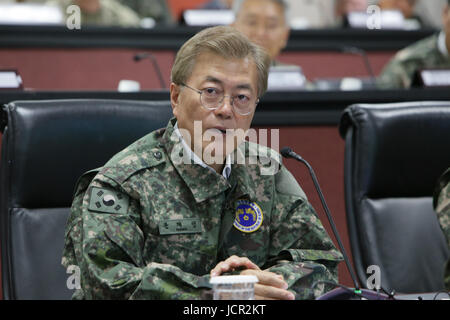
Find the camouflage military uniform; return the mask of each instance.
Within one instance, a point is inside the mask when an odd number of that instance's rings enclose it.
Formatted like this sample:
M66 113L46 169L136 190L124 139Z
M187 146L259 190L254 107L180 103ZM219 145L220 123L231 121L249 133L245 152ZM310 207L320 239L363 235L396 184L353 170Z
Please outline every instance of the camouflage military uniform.
M446 237L450 249L450 167L442 176L439 181L435 194L434 199L434 203L435 209L437 213L440 225ZM446 266L445 277L445 285L446 289L450 291L450 261L448 261Z
M316 214L292 175L277 161L278 172L274 175L262 175L263 170L270 164L260 156L259 161L248 164L232 164L232 171L228 180L214 171L196 164L187 164L174 160L176 155L183 155L179 137L173 132L176 119L172 119L166 128L155 131L142 138L115 156L101 169L86 173L79 181L74 198L71 215L67 223L65 245L62 262L64 266L77 265L81 268L81 289L75 293L74 298L101 299L204 299L209 290L209 272L220 262L232 255L245 256L261 267L283 275L291 290L296 293L296 298L312 298L324 292L323 284L316 286L313 293L310 289L311 285L319 279L337 282L337 265L342 258L323 228ZM260 228L253 232L242 232L233 226L236 215L237 200L247 199L259 207L263 218ZM245 142L238 147L248 156L257 145Z
M440 35L436 34L420 41L398 52L396 55L385 67L377 80L377 84L379 88L386 89L409 88L411 85L415 71L424 68L450 68L450 58L448 55L444 55L439 48L438 41Z

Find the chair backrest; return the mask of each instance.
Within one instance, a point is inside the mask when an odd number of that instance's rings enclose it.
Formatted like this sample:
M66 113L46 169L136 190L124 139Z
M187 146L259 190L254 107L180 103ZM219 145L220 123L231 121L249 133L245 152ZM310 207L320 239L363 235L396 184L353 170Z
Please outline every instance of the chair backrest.
M432 205L432 197L438 178L450 165L450 102L412 102L406 103L352 105L345 110L341 119L340 128L341 136L345 138L345 197L349 235L355 268L362 286L367 287L367 280L373 271L367 272L367 268L372 265L380 267L381 285L384 289L407 293L437 291L444 288L444 265L449 256L449 250Z
M0 195L1 253L3 292L4 299L69 299L74 291L68 289L66 283L69 276L61 265L65 224L69 213L76 181L85 171L99 167L115 154L139 138L156 129L166 126L171 116L170 101L74 100L55 100L51 101L16 101L5 106L2 115L4 126L0 167Z

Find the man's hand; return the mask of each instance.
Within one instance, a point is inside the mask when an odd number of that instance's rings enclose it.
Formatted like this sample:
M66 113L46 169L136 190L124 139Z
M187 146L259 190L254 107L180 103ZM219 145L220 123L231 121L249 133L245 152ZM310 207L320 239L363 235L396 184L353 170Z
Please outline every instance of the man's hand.
M210 275L211 277L218 276L226 272L233 271L234 271L239 268L252 269L256 270L260 270L260 268L255 264L245 257L239 257L234 255L223 261L217 264L215 268L211 270Z
M295 300L295 295L287 290L288 284L284 280L282 276L268 271L246 269L239 274L244 275L255 275L258 279L258 283L255 284L255 300Z
M262 270L255 264L245 257L232 256L227 259L217 264L217 265L210 273L211 277L218 276L226 272L235 270L238 268L246 268L239 274L244 275L253 275L258 278L258 282L255 286L255 300L268 300L272 299L283 300L294 300L295 296L291 292L287 291L288 285L283 279L283 277L272 272Z

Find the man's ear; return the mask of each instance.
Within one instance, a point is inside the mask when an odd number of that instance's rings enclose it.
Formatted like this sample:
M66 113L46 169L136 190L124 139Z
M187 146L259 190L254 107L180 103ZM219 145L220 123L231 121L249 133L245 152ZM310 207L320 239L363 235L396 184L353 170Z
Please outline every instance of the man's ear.
M177 110L180 103L179 98L180 100L180 86L172 82L170 85L170 98L173 115L176 117Z

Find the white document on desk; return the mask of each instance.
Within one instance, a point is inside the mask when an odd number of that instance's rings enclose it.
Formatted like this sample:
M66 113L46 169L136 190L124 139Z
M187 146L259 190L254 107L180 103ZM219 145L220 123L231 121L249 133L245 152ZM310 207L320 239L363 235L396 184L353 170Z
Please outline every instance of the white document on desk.
M268 86L268 91L288 91L305 90L306 83L306 79L303 73L301 68L298 66L274 66L269 69Z

